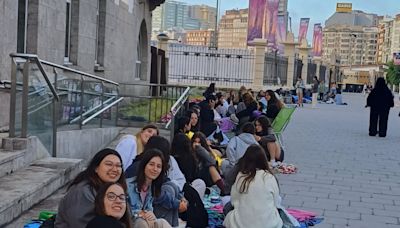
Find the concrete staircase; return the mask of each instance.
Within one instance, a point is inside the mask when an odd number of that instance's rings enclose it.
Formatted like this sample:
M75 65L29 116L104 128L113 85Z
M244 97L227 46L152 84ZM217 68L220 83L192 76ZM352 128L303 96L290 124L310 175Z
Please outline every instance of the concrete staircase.
M25 211L48 197L75 177L82 169L82 159L51 158L41 142L35 137L31 137L27 139L7 138L2 138L2 147L0 150L0 228L13 221Z
M47 211L57 211L59 202L65 194L67 189L68 188L64 187L56 191L53 190L57 188L55 188L48 184L47 183L47 187L42 187L46 192L51 193L46 197L42 198L42 200L38 201L36 200L33 207L32 206L27 209L24 209L18 218L14 219L5 226L7 228L23 227L24 224L30 220L38 217L40 211L46 210ZM33 163L30 167L34 166L35 170L38 166L45 169L53 168L53 170L57 167L63 169L59 165L58 159L52 158L45 158ZM114 149L118 143L121 137L126 134L134 134L141 130L138 128L132 128L131 127L127 128L121 129L119 134L110 142L104 147L112 148ZM58 170L58 172L64 172L65 178L74 177L81 169L82 164L80 161L77 170ZM160 135L169 139L170 134L169 130L160 129ZM1 214L2 208L0 201L0 221L2 220ZM0 192L3 185L0 177ZM19 186L14 188L18 188L24 189L24 186ZM2 200L4 196L0 196L0 200ZM64 159L70 161L75 159ZM47 162L41 163L44 159ZM3 224L0 222L0 228ZM53 171L54 174L57 171ZM71 175L73 171L74 175ZM65 179L65 184L67 181Z

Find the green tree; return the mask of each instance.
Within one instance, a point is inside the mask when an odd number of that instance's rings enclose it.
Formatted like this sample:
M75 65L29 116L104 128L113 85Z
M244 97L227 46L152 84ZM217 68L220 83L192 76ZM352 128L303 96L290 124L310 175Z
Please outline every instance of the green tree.
M385 71L387 73L386 77L388 84L395 85L399 85L400 81L400 67L399 65L395 65L393 61L391 61L385 65L388 67Z

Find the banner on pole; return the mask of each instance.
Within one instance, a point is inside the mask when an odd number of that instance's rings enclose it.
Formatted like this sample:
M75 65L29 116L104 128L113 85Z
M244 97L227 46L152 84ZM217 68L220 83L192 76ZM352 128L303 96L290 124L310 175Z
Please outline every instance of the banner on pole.
M314 25L313 42L313 55L318 57L322 55L322 27L320 23Z
M247 43L249 44L250 41L252 41L256 38L263 38L263 31L264 17L265 19L264 13L265 15L266 0L249 0L249 4L248 23L248 28Z
M303 39L305 39L307 36L308 29L310 18L301 18L300 21L299 33L298 40L300 44L302 43Z
M277 46L280 54L283 54L284 52L284 45L280 43L286 41L287 30L286 25L285 16L278 16L278 21L277 19L278 26L277 35L276 40L277 38Z
M272 47L275 51L277 48L276 36L277 28L278 15L279 5L279 0L266 0L266 4L264 17L265 17L263 29L264 37L267 41L268 47Z

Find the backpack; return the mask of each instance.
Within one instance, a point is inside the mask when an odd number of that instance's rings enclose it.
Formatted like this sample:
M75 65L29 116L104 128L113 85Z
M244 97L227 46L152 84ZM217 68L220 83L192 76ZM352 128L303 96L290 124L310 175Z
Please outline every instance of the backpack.
M185 184L183 189L184 195L184 196L188 201L189 202L187 211L181 214L181 219L185 220L187 223L186 227L199 228L203 228L208 227L208 214L200 197L198 193L193 187L186 183Z

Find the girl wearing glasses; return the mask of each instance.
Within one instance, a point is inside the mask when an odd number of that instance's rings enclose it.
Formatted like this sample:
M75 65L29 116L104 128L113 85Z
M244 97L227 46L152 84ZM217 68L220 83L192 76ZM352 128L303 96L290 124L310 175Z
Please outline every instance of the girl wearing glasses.
M143 228L151 228L155 227L160 228L168 228L172 226L164 219L157 219L153 212L153 198L161 196L161 187L164 181L164 178L166 174L166 166L163 154L159 149L148 149L142 156L138 169L137 176L127 179L129 200L130 205L134 220L134 227Z
M107 183L118 183L126 190L126 184L122 167L122 161L120 155L114 150L106 148L100 151L93 157L86 169L77 175L68 188L67 193L60 202L56 219L55 227L62 228L72 227L77 228L83 228L87 226L88 222L92 220L95 216L95 198L100 188Z
M116 228L131 228L132 226L129 210L126 210L126 198L125 189L119 184L115 183L108 183L103 186L99 190L95 200L95 207L96 217L89 222L86 228L107 228L111 227Z

